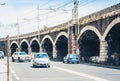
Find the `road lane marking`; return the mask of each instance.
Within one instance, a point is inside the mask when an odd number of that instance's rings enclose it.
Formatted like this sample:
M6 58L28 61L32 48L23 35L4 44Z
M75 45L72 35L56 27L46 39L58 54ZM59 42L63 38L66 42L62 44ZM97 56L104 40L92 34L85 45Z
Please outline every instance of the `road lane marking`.
M13 75L16 79L16 80L20 80L20 79L12 68L10 65L10 70Z
M96 81L109 81L109 80L101 78L87 74L79 72L74 71L67 69L66 69L59 67L55 66L52 66L53 68L63 71L77 75L91 79L92 79Z

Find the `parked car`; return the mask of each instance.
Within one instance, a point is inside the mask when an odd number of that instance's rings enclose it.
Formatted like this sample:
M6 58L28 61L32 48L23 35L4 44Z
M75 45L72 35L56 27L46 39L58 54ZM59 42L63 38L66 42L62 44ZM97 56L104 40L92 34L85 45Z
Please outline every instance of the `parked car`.
M79 57L75 54L67 54L67 56L63 58L63 63L77 63L78 65L79 61Z
M30 56L24 52L14 52L12 56L11 55L12 62L16 61L20 62L23 61L21 62L26 61L30 62L31 60Z
M0 51L0 58L4 58L4 52L2 51Z
M39 66L43 66L50 67L50 61L49 57L47 53L34 53L33 62L33 67Z
M100 57L98 56L93 56L91 57L90 57L89 61L93 63L100 63Z

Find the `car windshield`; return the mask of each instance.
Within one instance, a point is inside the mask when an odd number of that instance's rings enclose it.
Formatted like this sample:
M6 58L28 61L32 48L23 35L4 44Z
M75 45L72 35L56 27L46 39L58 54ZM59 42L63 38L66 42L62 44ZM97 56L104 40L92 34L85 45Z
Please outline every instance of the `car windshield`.
M28 55L24 52L20 52L19 55Z
M78 56L74 54L72 54L71 53L70 58L78 58Z
M48 55L46 54L35 54L34 57L37 58L48 58Z

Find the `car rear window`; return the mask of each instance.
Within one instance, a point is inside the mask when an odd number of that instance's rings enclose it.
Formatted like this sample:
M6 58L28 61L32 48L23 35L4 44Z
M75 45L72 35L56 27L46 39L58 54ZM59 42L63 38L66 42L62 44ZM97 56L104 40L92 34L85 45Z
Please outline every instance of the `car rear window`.
M34 57L37 58L48 58L48 55L46 54L35 54Z
M71 53L70 58L78 58L78 56L74 54L72 54Z
M19 55L28 55L24 52L20 52Z

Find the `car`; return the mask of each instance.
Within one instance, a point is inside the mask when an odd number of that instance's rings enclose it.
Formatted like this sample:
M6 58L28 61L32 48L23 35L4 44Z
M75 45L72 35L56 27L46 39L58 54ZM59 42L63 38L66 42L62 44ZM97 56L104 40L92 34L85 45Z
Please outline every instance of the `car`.
M2 51L0 51L0 58L4 58L4 52Z
M23 61L21 62L26 61L30 62L31 60L30 56L24 52L14 52L12 56L11 55L12 62L16 61L20 62Z
M100 57L98 56L93 56L91 57L90 57L89 61L93 63L100 63Z
M33 62L33 67L38 67L43 66L50 67L50 61L49 57L47 53L41 53L37 52L39 53L34 53Z
M79 60L80 62L78 55L74 54L67 54L67 56L63 58L63 63L69 63L67 64L71 63L75 63L79 64Z

